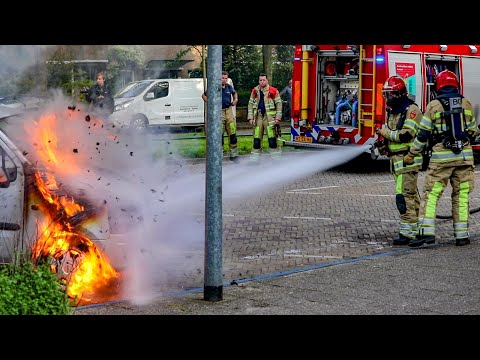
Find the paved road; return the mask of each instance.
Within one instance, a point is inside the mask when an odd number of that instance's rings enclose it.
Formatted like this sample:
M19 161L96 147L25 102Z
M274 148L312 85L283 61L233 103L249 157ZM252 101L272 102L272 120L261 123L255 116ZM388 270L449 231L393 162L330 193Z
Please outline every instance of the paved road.
M150 272L151 293L144 298L134 291L126 292L127 300L107 302L101 305L82 306L77 309L76 314L364 314L479 314L480 268L477 260L480 251L477 239L480 229L479 214L473 214L471 218L472 245L468 247L454 247L451 219L438 219L437 244L416 249L391 245L398 232L398 215L394 199L394 184L388 169L388 161L369 161L367 157L360 156L342 165L294 178L247 197L242 197L241 192L224 194L223 211L222 277L224 282L224 300L217 302L203 301L204 273L204 243L193 241L172 256L161 266ZM242 168L241 175L246 183L255 169L242 158L244 165L223 161L224 175L236 167ZM439 202L439 214L446 217L450 216L449 188ZM188 166L192 174L205 172L205 163L197 162ZM480 198L476 189L471 200L471 209L480 207ZM289 160L277 165L286 173L294 168ZM205 231L200 215L196 231ZM425 174L421 172L419 180L421 186Z

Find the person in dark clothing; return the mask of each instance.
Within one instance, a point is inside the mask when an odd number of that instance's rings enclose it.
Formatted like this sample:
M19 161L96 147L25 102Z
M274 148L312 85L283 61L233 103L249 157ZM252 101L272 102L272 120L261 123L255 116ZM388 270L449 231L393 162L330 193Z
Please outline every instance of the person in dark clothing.
M233 107L237 105L238 101L238 94L232 85L228 84L229 74L227 71L222 71L221 75L222 99L222 148L224 144L223 133L227 132L228 136L229 156L232 161L238 160L238 141L236 133L236 120L233 111ZM202 99L207 103L207 92L205 91L202 95Z
M89 90L87 94L86 99L90 102L94 112L101 116L107 117L113 112L114 108L114 104L113 93L110 87L106 82L105 72L99 72L96 76L96 83Z
M290 79L288 83L282 90L280 93L280 95L283 101L284 101L283 106L284 104L283 109L282 120L290 120L291 116L292 91L292 80Z

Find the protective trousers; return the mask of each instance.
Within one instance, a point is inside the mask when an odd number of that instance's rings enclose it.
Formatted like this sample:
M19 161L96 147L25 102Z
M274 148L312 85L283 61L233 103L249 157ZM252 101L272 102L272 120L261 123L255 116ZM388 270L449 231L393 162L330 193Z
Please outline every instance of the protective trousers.
M259 154L262 150L262 145L264 132L266 132L268 139L268 143L271 155L274 157L281 155L281 150L278 145L276 135L274 128L275 122L272 117L270 117L266 114L262 116L259 111L255 120L255 125L253 137L253 144L252 155L254 156Z
M227 107L229 108L222 109L222 145L223 143L223 133L226 132L228 136L228 148L230 157L234 157L238 156L238 147L236 131L236 124L232 109L232 107Z
M438 203L449 181L452 187L451 199L452 205L453 230L455 239L468 238L469 234L469 193L474 190L474 167L471 165L461 165L463 166L443 167L430 167L427 171L424 183L424 196L419 215L419 235L428 236L435 236L435 221Z
M409 239L414 239L417 234L418 218L420 206L420 198L417 187L418 171L412 171L397 175L394 173L394 178L396 186L396 205L400 215L400 226L399 233Z

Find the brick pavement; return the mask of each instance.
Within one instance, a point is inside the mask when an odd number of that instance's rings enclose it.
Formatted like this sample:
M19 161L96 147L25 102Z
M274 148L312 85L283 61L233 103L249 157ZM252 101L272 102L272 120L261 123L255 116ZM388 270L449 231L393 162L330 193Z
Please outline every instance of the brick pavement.
M388 171L388 160L371 161L362 156L338 167L299 179L292 183L279 186L266 193L239 200L234 198L223 202L223 234L222 255L223 279L225 283L232 283L288 271L297 270L385 253L405 248L391 245L392 241L398 234L398 214L395 203L393 178ZM165 293L170 293L204 288L204 244L197 244L169 259L169 266L164 275L153 285ZM454 244L451 219L438 220L437 245ZM439 214L450 215L450 188L447 188L439 203ZM471 219L471 234L480 234L479 214L472 214ZM189 166L195 172L200 173L206 169L204 163L198 162ZM476 190L472 197L471 209L480 207L480 197L476 196ZM224 161L223 167L236 165L228 161ZM419 184L421 189L424 173L420 173ZM197 220L203 219L201 213Z

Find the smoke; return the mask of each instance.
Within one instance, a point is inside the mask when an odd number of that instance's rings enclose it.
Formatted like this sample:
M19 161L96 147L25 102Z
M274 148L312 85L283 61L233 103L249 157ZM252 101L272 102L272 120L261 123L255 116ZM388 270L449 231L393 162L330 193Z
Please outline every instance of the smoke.
M3 126L5 131L32 163L49 174L54 175L58 185L78 202L97 208L107 207L112 241L106 246L107 254L115 268L121 269L124 279L125 297L142 303L175 286L175 281L166 276L173 268L191 271L200 264L184 264L185 253L195 248L197 252L203 244L202 213L204 186L200 186L201 180L195 182L192 186L184 181L191 176L188 168L179 159L172 165L171 160L155 157L159 145L147 134L141 134L135 131L118 133L108 126L107 122L93 113L83 104L74 105L59 92L40 109L14 118L9 118Z
M43 45L0 45L0 58L2 59L0 63L0 97L17 94L24 91L16 86L23 81L25 81L37 84L37 88L32 90L31 94L41 92L43 80L40 74L40 68L44 67L44 56L46 52L51 46Z
M155 135L135 132L115 133L104 120L91 113L81 104L74 107L59 93L44 108L11 122L9 134L34 163L39 163L55 176L59 184L77 199L88 199L89 203L99 207L107 206L111 233L115 239L106 250L113 265L122 270L124 291L123 297L138 303L146 303L166 292L178 291L178 277L202 273L204 267L205 219L206 168L204 164L189 166L182 159L156 156L160 146ZM260 163L250 163L248 156L241 157L239 162L222 165L222 199L230 204L279 189L301 178L315 174L349 161L364 152L366 148L356 145L346 145L330 150L324 149L316 151L297 153L284 153L280 160L273 161L268 153L262 154ZM41 144L38 140L39 136L46 136Z
M30 67L35 65L38 60L39 51L44 48L43 46L33 45L0 45L0 55L2 60L0 64L0 77L8 74L13 75L21 74L30 68Z
M130 278L128 292L129 298L142 304L166 291L181 290L175 287L175 280L179 275L198 274L203 272L205 260L204 256L205 238L205 195L209 184L206 184L206 169L204 165L186 166L182 162L162 167L160 159L159 165L150 164L151 168L142 176L145 182L154 182L146 187L160 190L163 196L161 204L157 203L158 198L142 192L142 211L145 216L141 230L134 242L137 248L132 248L129 256L134 263L134 271L129 272ZM242 157L239 163L229 163L222 167L222 201L234 204L255 196L262 196L288 185L304 177L312 175L347 162L363 153L367 148L360 146L341 146L334 150L322 150L299 154L291 154L285 153L280 161L272 161L269 154L263 154L260 163L249 163L248 156ZM160 176L161 171L166 171L169 176Z
M124 297L138 303L146 303L166 292L178 290L178 279L192 273L200 274L204 267L205 227L205 192L210 184L206 184L206 168L203 164L192 166L170 154L158 155L161 145L152 134L117 132L109 126L107 121L90 112L85 104L74 104L59 91L54 91L49 101L44 103L39 110L3 120L2 128L34 164L39 164L53 174L62 188L66 189L75 198L88 201L91 206L108 208L111 240L106 251L114 266L122 271L124 282ZM230 204L279 189L301 178L315 174L353 159L366 150L362 146L345 146L332 150L321 150L298 154L284 153L279 161L273 161L268 154L263 154L259 163L251 164L246 155L237 163L222 164L222 199ZM0 54L4 54L0 74L21 73L36 64L38 48L24 46L14 47L0 46ZM44 136L43 141L39 141L39 136Z

